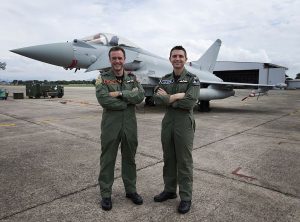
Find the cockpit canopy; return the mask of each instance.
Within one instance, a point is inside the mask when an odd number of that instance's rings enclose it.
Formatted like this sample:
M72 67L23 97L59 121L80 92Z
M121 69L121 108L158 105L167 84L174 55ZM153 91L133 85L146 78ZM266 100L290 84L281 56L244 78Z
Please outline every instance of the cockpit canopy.
M123 46L130 47L139 48L138 46L126 39L120 36L108 33L97 33L97 34L80 39L81 40L88 43L98 44L106 46Z

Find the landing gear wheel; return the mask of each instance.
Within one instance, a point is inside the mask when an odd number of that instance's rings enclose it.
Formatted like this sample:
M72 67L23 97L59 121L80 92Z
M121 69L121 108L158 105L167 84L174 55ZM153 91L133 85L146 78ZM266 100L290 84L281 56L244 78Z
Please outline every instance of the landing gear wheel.
M209 112L210 110L210 101L205 101L201 100L203 101L199 101L197 105L198 105L198 111L201 112Z
M145 100L145 104L149 106L155 106L155 104L154 100L152 96L147 96Z

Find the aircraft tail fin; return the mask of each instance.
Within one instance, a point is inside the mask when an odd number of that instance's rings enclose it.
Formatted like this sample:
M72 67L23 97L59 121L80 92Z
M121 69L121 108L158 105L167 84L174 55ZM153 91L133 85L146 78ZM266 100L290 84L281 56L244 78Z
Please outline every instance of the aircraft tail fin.
M192 66L201 70L208 71L212 73L214 69L219 52L221 44L221 40L219 39L217 39L208 49L197 61L190 62L190 66Z

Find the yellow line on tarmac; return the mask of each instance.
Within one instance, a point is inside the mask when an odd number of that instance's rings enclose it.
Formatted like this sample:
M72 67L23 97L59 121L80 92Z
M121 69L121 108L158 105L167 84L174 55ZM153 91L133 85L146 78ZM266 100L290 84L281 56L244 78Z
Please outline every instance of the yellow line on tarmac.
M4 126L16 126L16 124L7 124L3 123L2 125L0 122L0 128L2 126L6 127Z
M299 115L300 113L300 109L298 110L296 110L290 113L289 115Z

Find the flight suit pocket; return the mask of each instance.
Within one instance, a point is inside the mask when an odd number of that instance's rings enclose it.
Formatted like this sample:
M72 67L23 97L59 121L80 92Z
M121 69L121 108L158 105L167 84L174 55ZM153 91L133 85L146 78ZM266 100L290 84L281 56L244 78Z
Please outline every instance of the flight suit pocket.
M168 127L172 122L173 121L169 118L166 117L166 115L163 119L161 125L162 123L162 127Z
M112 84L108 85L108 90L109 92L122 91L119 89L119 85L117 84Z
M174 86L170 84L168 85L163 85L165 86L161 89L163 89L168 93L166 94L170 94L171 96L172 92L172 86Z
M178 93L185 93L187 91L188 87L188 82L182 82L180 83L179 81L178 88Z
M124 82L123 85L123 90L128 90L131 91L134 87L135 89L134 84L135 86L134 82Z
M191 116L189 117L191 124L191 125L193 129L193 130L195 133L196 125L194 118L192 118Z

